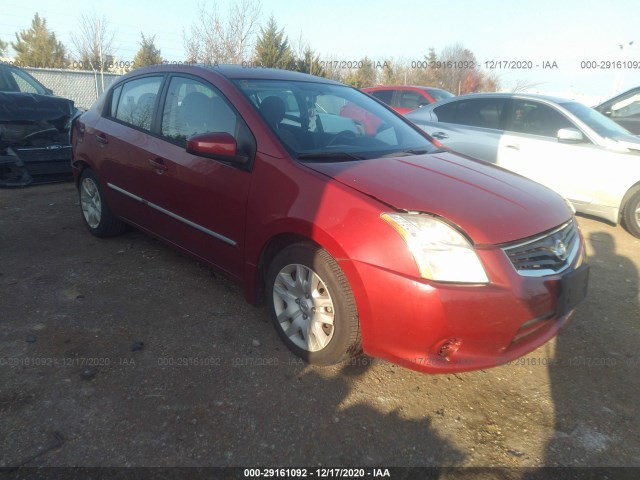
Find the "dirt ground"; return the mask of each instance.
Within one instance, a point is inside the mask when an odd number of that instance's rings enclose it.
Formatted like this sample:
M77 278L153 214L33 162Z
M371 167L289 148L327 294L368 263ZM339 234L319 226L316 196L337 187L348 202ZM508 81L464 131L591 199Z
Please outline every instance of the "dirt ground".
M560 337L509 366L462 374L429 376L366 357L353 365L316 369L297 360L280 342L263 309L246 304L239 285L135 230L115 239L98 240L84 228L72 183L0 191L0 466L472 466L495 467L552 466L640 466L640 419L639 292L640 242L621 228L580 216L592 267L589 295Z

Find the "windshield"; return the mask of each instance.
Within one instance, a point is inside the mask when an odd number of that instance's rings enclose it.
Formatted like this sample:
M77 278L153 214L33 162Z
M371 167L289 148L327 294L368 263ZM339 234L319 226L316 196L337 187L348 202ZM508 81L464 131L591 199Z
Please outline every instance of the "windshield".
M568 102L561 104L563 107L577 117L592 129L598 134L603 137L615 139L619 137L631 135L629 131L597 111L582 104L577 102Z
M436 147L408 124L367 95L355 89L341 85L294 81L242 79L235 82L287 148L300 159L313 159L326 161L377 158L390 153L403 152L408 154L437 151Z

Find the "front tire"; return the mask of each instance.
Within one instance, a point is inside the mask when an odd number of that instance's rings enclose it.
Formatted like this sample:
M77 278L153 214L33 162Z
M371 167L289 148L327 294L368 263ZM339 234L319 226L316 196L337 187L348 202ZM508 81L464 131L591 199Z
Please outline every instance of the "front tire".
M629 232L636 237L640 238L640 187L635 192L631 194L629 198L623 206L621 222Z
M282 340L292 352L312 364L323 365L336 364L361 352L358 315L355 301L346 277L337 263L324 249L314 245L303 243L289 246L282 250L272 261L267 274L267 300L273 324Z
M91 168L86 168L81 175L79 183L79 194L82 217L87 228L94 236L101 237L109 237L119 235L125 231L126 225L117 217L113 214L108 205L96 174Z

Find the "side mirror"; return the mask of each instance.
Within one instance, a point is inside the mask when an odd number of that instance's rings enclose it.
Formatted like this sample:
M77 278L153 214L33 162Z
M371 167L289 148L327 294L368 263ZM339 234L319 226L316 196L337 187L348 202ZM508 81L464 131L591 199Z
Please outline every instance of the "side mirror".
M209 132L194 135L187 138L186 151L191 154L227 162L245 164L249 160L247 156L238 155L237 148L237 143L234 137L228 133L217 132L215 133Z
M584 137L580 131L574 128L563 128L557 131L557 140L564 142L572 142L572 143L584 141Z

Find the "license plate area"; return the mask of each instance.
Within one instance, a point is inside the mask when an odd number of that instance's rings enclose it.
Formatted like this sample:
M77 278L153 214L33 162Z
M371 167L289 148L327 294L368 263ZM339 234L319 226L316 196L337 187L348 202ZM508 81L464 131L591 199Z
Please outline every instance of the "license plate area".
M560 283L560 294L557 305L557 312L560 316L566 314L572 310L586 298L589 278L589 266L585 264L573 271L562 277Z

